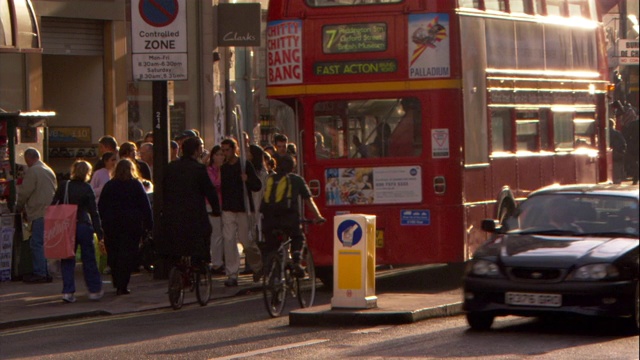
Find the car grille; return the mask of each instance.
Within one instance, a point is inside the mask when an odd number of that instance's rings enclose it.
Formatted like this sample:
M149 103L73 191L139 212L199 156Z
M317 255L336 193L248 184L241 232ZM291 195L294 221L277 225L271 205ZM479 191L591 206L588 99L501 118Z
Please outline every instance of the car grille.
M565 271L561 269L537 268L508 268L508 274L511 280L517 281L538 282L545 282L549 283L561 281L564 277Z

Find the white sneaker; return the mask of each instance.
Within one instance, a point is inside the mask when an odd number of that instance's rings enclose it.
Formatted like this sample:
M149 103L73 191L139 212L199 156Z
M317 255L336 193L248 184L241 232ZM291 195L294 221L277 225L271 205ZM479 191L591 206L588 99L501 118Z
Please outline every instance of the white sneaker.
M73 293L63 293L62 300L67 303L72 303L76 302L76 299Z
M88 296L90 300L98 301L99 300L104 296L104 290L100 290L100 292L94 293L89 293L89 296Z

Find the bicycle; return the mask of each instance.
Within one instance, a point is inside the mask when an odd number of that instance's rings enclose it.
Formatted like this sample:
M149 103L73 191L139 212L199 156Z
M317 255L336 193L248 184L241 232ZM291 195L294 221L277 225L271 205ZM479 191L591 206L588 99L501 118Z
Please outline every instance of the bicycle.
M190 256L184 256L170 269L169 278L168 293L170 304L174 310L178 310L183 306L184 300L184 290L195 291L198 303L202 306L207 305L210 299L212 291L212 277L210 269L206 262L201 262L198 264L192 264Z
M304 241L301 253L300 265L304 268L304 276L294 276L293 272L294 264L290 252L291 239L286 232L276 229L273 233L274 238L280 242L278 249L269 255L264 267L263 284L263 295L266 308L271 317L276 317L280 316L285 305L288 294L298 299L299 305L303 308L312 306L315 299L316 287L316 279L315 268L311 251L308 247L306 241ZM312 220L303 220L302 223L312 223Z

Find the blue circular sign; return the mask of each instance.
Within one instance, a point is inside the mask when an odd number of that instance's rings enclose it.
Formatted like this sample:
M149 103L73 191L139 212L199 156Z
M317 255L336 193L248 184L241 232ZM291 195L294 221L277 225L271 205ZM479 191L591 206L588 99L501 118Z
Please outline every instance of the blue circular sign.
M163 27L172 23L177 17L179 10L179 5L177 0L139 0L139 11L142 19L148 24L155 27Z
M360 242L363 235L363 231L360 225L356 221L352 220L345 220L338 226L337 233L338 238L342 244L346 247L350 247L354 246Z

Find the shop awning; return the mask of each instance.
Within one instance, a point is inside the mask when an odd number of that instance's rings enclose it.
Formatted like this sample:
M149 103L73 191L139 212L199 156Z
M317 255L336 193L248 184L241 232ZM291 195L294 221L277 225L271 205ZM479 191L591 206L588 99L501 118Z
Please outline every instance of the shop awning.
M0 0L0 52L41 52L41 40L38 25L33 6L30 0Z

